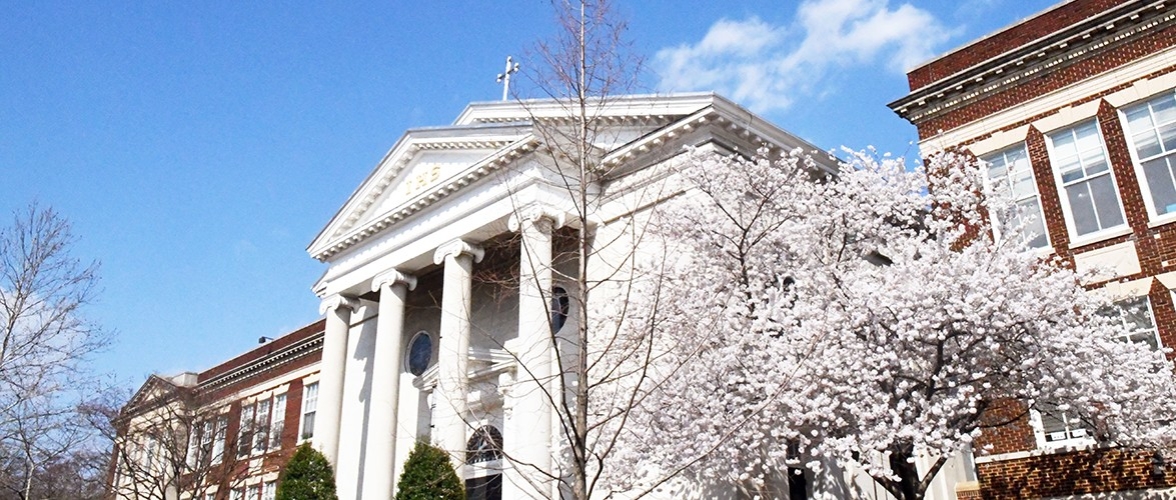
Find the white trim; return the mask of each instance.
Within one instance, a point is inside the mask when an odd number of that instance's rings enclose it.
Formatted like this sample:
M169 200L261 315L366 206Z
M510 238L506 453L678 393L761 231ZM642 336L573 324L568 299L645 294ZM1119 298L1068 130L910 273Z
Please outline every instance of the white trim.
M1109 447L1105 445L1092 444L1086 445L1060 446L1052 448L1039 448L1031 450L1004 453L998 454L977 456L973 459L976 464L981 464L1002 461L1018 460L1042 456L1103 448Z
M1112 301L1118 301L1148 295L1149 293L1153 277L1146 277L1140 279L1124 282L1111 282L1104 285L1100 290L1104 291Z
M972 154L978 157L988 155L1013 146L1019 142L1024 143L1028 134L1029 125L1023 125L1010 130L994 132L991 137L976 142L965 146Z
M1170 290L1176 290L1176 271L1171 271L1154 276L1155 279L1159 280L1164 287Z
M1132 232L1130 226L1125 223L1121 226L1117 226L1083 236L1079 238L1072 238L1067 247L1072 250L1128 234ZM1066 214L1067 219L1070 214ZM1064 212L1067 209L1063 208ZM1066 230L1069 231L1069 226Z

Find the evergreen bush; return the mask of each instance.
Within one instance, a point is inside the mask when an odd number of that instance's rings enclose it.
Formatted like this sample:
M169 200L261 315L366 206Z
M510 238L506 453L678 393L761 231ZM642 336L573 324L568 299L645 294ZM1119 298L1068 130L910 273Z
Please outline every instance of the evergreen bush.
M394 500L465 500L466 496L463 484L457 475L446 452L423 441L418 441L406 462L398 484L398 490Z
M332 468L325 456L311 447L309 443L303 443L296 451L280 475L275 500L338 500Z

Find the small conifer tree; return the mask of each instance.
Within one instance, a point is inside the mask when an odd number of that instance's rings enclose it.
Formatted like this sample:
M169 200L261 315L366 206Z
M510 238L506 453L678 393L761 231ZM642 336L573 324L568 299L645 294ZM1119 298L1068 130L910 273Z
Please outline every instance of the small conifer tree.
M446 452L424 441L418 441L405 463L399 482L395 500L465 500L466 496L464 488L454 469Z
M280 475L276 496L276 500L338 500L332 468L326 457L305 442L296 451Z

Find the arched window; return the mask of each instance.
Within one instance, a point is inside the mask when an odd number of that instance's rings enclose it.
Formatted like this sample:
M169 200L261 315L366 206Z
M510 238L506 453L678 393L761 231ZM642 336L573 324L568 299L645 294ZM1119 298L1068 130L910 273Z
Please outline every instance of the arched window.
M551 319L550 323L553 334L557 332L566 324L570 310L570 299L566 290L561 287L557 286L552 288L551 301Z
M419 376L427 370L431 362L433 349L431 336L427 332L421 331L416 334L411 340L406 355L405 364L410 372L415 376Z
M480 426L473 434L467 444L467 451L466 464L473 464L494 461L502 458L502 436L500 432L495 426Z

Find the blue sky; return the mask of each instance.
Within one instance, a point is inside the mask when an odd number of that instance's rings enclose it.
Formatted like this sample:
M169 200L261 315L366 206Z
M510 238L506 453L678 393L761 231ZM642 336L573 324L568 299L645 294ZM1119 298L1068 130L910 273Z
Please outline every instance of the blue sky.
M74 253L83 260L100 260L103 292L87 314L118 334L116 345L95 358L96 369L112 372L126 385L136 385L149 373L204 369L255 346L259 335L276 336L318 319L318 301L309 288L326 267L306 255L305 248L407 127L449 124L469 101L497 100L502 92L494 80L508 54L526 67L530 46L553 32L553 15L547 1L465 1L277 4L212 0L203 2L9 2L0 7L0 218L35 200L69 217L80 240ZM629 23L634 52L645 59L644 91L716 90L761 113L764 117L823 148L875 146L882 151L913 155L915 130L885 106L907 92L904 69L1051 6L1047 0L966 0L960 1L812 0L805 1L633 2L618 6Z

